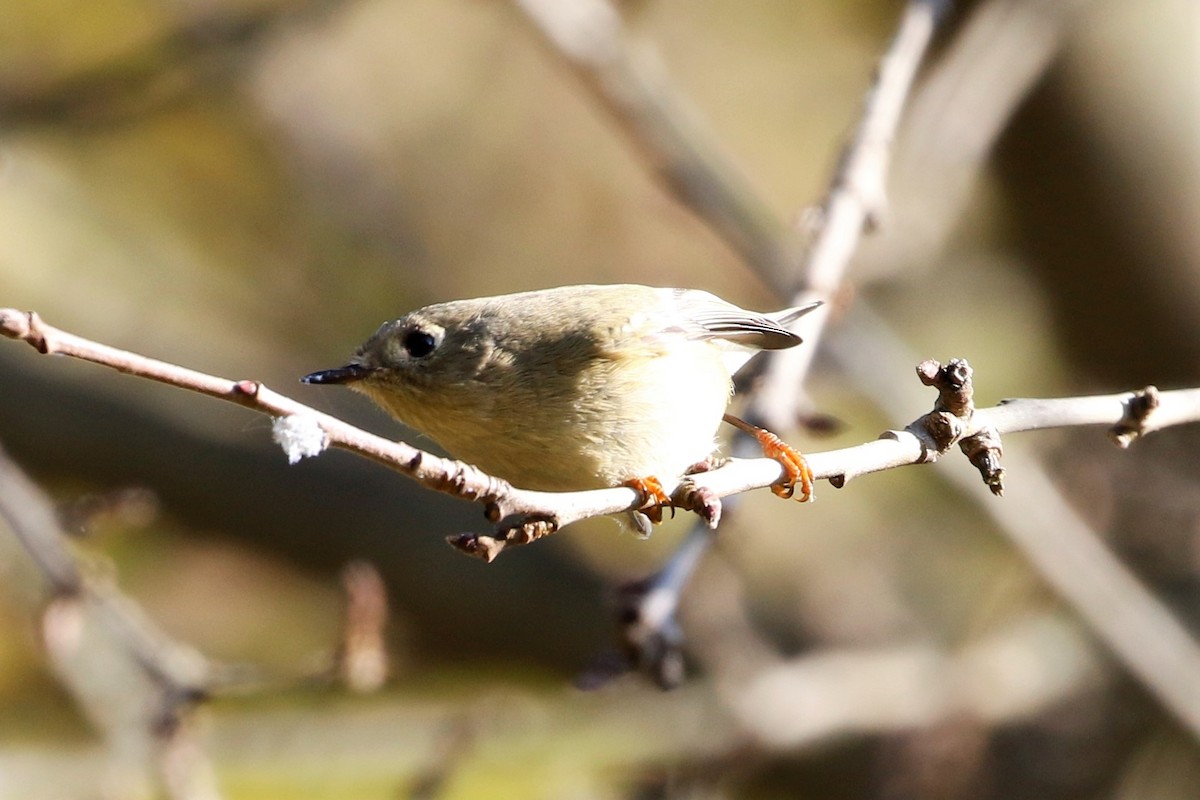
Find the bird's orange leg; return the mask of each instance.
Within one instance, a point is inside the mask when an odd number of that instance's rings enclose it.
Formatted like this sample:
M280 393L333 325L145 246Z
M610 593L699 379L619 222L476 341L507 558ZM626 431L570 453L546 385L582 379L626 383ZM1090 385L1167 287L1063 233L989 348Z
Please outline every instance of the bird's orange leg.
M779 461L785 470L785 478L770 487L777 496L786 499L793 497L798 483L800 489L799 502L809 502L813 496L813 474L804 456L772 432L755 426L729 414L724 414L724 421L755 437L760 444L766 457Z
M644 478L636 478L625 481L624 485L634 489L639 492L643 500L643 505L639 510L649 518L655 524L661 523L663 519L663 507L669 507L673 518L675 510L671 503L671 497L667 494L660 480L652 475Z

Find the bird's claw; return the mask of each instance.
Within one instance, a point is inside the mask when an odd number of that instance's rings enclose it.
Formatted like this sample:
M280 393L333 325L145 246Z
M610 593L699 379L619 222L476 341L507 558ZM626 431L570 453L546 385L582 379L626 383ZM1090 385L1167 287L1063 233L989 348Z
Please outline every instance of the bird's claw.
M730 414L724 414L724 420L745 433L754 436L762 448L764 455L777 461L782 465L785 474L781 480L770 487L773 493L782 498L789 499L794 496L797 484L800 490L799 502L807 502L813 499L813 473L804 456L772 432L758 427Z
M660 480L652 475L642 478L636 478L626 481L625 485L639 492L642 502L638 510L651 520L655 524L660 524L663 519L663 507L670 508L673 518L675 509Z
M784 468L785 476L781 481L771 485L772 492L781 498L788 499L793 497L798 486L801 494L796 499L800 502L812 501L813 494L813 474L805 457L797 450L785 442L773 433L764 429L758 429L754 435L762 447L765 456L779 462Z

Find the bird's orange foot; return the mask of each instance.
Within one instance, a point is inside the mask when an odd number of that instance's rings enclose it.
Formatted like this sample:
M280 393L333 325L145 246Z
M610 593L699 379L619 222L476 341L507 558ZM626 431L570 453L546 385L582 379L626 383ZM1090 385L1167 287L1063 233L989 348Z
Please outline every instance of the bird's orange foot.
M765 456L777 460L783 465L786 475L784 480L771 486L771 490L778 496L785 499L792 498L798 484L800 489L799 502L809 502L813 496L813 474L804 455L768 430L760 429L756 436L762 447Z
M661 523L663 519L663 507L669 507L673 517L675 508L671 505L671 498L665 491L660 480L652 476L642 478L635 478L627 481L623 484L640 492L643 502L639 510L649 518L655 524Z
M772 432L752 425L736 417L726 414L725 420L741 430L755 437L760 444L766 457L776 460L784 467L785 477L770 487L773 493L784 499L793 498L798 484L800 491L798 502L807 502L813 499L813 474L804 456L798 451Z

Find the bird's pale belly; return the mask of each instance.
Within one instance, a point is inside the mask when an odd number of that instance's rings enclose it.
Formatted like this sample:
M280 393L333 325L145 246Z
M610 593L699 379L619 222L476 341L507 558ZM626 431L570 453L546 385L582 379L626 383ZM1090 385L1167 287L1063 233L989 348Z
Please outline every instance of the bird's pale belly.
M718 358L684 359L676 358L620 366L593 377L594 385L579 393L569 406L546 401L531 403L518 428L490 438L486 447L477 446L482 439L454 444L441 442L456 455L520 487L545 491L567 491L619 485L633 478L656 477L666 483L678 478L690 467L708 458L714 451L717 430L729 398L729 378ZM663 397L677 398L677 402L663 402ZM710 348L698 349L706 357Z

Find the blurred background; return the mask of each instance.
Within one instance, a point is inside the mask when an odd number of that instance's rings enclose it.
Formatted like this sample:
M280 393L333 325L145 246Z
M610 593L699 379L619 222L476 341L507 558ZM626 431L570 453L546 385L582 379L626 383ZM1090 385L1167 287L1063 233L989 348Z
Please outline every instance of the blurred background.
M687 531L682 517L639 542L606 519L578 525L486 565L452 551L444 536L486 526L478 507L433 493L358 457L334 451L291 467L270 440L269 420L242 409L13 343L0 345L0 445L53 499L76 550L170 636L221 663L253 666L261 684L201 705L193 744L210 770L206 789L179 789L151 758L78 705L47 653L46 587L0 523L0 797L457 798L1195 798L1200 784L1200 743L1117 659L978 505L941 475L973 472L961 459L861 478L805 507L754 492L723 528L680 605L688 678L670 693L634 674L584 693L572 681L612 646L619 586L657 571ZM613 119L516 6L499 0L0 0L0 306L29 309L72 333L229 378L251 378L381 434L430 447L348 392L299 386L298 376L338 364L381 322L429 302L572 283L624 281L708 289L748 308L774 309L786 300L656 179ZM927 412L933 393L911 385L917 360L967 357L976 371L976 401L1200 385L1200 8L1187 0L992 1L958 4L938 35L897 138L888 214L859 250L806 391L839 425L835 433L785 432L802 450L823 450L868 441ZM646 48L772 213L789 222L821 199L903 7L899 2L644 0L619 5L631 40ZM1014 457L1040 458L1075 510L1188 631L1200 634L1200 442L1191 426L1166 430L1119 452L1096 430L1023 434L1005 441ZM390 679L374 694L307 679L331 659L344 634L346 565L369 562L387 587ZM999 502L1043 520L1011 463L1012 488Z

